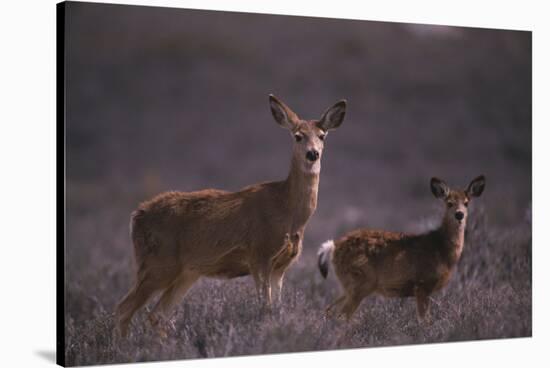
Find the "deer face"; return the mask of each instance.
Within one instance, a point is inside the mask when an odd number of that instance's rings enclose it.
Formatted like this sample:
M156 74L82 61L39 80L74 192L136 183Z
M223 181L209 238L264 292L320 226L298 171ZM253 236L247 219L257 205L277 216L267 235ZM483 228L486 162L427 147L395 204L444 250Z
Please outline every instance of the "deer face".
M316 173L320 173L320 161L324 147L324 143L327 133L317 126L314 121L300 121L297 125L295 130L291 132L294 140L293 147L293 158L301 163L302 170L306 172Z
M316 174L320 173L320 162L324 146L325 139L329 130L335 129L342 124L345 115L346 103L343 99L328 109L319 120L302 120L287 106L281 101L274 96L269 96L271 111L276 122L284 128L289 130L293 139L293 160L300 163L300 167L304 172Z
M430 183L432 192L436 198L442 199L446 206L445 219L447 223L454 224L461 228L465 225L468 213L468 205L472 198L480 196L484 190L485 184L485 176L479 176L472 181L465 190L453 190L449 188L445 182L437 178L432 178Z

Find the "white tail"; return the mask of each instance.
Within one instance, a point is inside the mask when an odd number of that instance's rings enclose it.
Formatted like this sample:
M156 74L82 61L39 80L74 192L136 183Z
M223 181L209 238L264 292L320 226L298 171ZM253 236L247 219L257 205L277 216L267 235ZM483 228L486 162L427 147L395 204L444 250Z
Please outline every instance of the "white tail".
M325 242L321 245L317 254L318 256L318 266L322 276L326 279L328 272L330 263L334 249L335 245L334 240L330 240Z

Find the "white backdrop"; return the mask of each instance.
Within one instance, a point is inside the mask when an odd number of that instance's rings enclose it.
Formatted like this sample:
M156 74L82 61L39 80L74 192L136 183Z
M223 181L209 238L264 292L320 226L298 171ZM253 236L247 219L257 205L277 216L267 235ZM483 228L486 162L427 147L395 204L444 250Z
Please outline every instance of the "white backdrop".
M0 286L0 347L1 366L44 366L53 364L55 345L55 11L55 1L2 1L0 16L0 125L0 233ZM547 107L550 63L548 13L542 1L471 1L449 2L433 0L363 2L343 0L322 4L282 0L261 2L240 0L150 1L108 1L119 3L345 18L529 30L533 30L534 141L533 203L534 235L533 260L533 338L476 342L366 349L332 352L273 355L269 356L149 363L149 367L244 367L294 365L312 365L323 367L346 364L367 366L396 365L436 367L441 366L485 365L507 367L548 365L549 327L549 288L545 281L549 280L549 252L544 230L548 223L549 196L546 189L550 187L546 156L549 152L547 141L550 121Z

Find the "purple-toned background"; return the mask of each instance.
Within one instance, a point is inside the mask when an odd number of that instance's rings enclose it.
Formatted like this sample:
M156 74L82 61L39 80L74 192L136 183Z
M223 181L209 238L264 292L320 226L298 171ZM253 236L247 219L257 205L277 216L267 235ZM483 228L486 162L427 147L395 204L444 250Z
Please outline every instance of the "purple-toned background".
M67 178L67 359L70 364L217 356L531 335L531 33L525 32L160 8L68 3L66 24ZM246 278L228 282L200 281L176 312L176 329L167 342L159 343L141 315L137 316L130 340L118 344L111 338L111 311L132 283L132 246L128 238L129 214L139 202L165 190L193 190L211 187L232 190L257 182L285 178L290 160L291 137L272 120L266 95L276 94L304 118L317 118L329 105L342 98L348 99L348 112L343 125L328 136L322 163L319 206L306 231L303 257L289 272L285 292L286 311L269 318L258 315L251 281ZM429 192L429 177L437 175L453 186L463 186L482 172L487 178L486 191L473 207L465 253L453 280L445 292L435 296L434 323L427 328L416 325L413 302L374 298L364 303L353 323L322 322L322 310L339 291L334 277L322 283L315 267L314 253L320 242L360 226L419 232L436 225L441 207Z

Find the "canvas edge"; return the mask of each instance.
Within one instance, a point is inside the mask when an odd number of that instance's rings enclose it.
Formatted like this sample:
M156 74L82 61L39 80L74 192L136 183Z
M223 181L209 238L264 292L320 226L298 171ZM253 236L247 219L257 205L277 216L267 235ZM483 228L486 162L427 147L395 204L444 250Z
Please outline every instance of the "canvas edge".
M66 2L56 3L56 182L56 220L57 224L56 229L56 364L64 367L66 363L65 354L65 300L65 226L66 222L65 205L65 97L65 61L66 47L65 43L66 39L65 35L66 29L65 24Z

